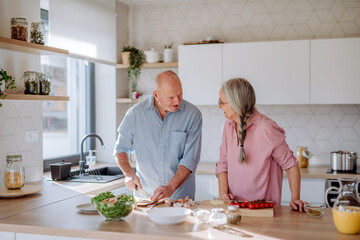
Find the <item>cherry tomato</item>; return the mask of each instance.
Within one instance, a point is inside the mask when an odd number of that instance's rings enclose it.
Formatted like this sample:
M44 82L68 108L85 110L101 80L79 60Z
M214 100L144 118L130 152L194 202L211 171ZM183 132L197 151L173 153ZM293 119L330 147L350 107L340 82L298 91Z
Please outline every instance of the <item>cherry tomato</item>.
M255 209L255 204L249 204L248 207L250 209Z
M258 203L256 203L254 204L256 209L259 209L260 207Z
M237 203L232 202L228 205L237 205Z
M263 203L261 203L259 204L260 208L264 208L265 206L265 204Z
M246 208L247 207L245 202L242 202L241 204L241 208Z
M269 208L269 203L265 202L264 204L265 208Z
M274 203L272 202L270 202L269 205L270 208L273 208L274 207Z

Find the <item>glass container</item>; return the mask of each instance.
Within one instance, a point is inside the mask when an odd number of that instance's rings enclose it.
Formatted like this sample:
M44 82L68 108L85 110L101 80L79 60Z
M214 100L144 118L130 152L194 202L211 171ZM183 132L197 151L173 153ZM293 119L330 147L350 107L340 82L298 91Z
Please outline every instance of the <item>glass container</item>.
M22 156L20 155L7 155L6 163L5 176L5 187L10 190L12 190L21 189L24 185L25 176L25 172L24 168L22 164Z
M26 71L23 76L24 86L24 94L29 94L36 95L40 93L39 75L38 72L32 71Z
M221 228L225 226L227 222L227 218L225 214L223 209L221 208L213 208L210 215L209 219L209 223L212 227Z
M333 206L332 210L333 220L336 228L340 233L349 234L358 234L360 231L360 203L359 194L357 190L359 182L356 178L339 178L340 188L332 186L327 189L325 195L325 200L328 207L329 205L327 198L329 191L334 190L338 191L339 193Z
M296 157L298 161L300 169L301 168L307 168L309 163L308 159L309 160L311 158L312 154L308 151L307 147L302 146L298 146L296 152Z
M45 28L44 23L38 22L32 22L31 24L30 41L30 42L43 45L45 44Z
M40 95L50 95L51 93L51 75L48 73L39 73L39 79L40 91Z
M28 23L26 19L27 18L14 17L16 18L11 18L11 38L14 39L25 41L27 41L28 37Z
M226 214L227 219L227 223L232 224L239 224L241 221L241 215L239 211L238 212L239 207L236 205L229 205Z

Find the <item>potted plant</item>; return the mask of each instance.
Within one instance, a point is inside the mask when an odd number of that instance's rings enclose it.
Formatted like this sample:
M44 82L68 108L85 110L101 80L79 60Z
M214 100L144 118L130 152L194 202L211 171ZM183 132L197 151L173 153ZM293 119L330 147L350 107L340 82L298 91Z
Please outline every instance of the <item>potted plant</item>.
M15 82L15 80L13 76L7 74L7 73L5 70L1 69L0 72L0 99L5 99L7 95L4 93L5 89L16 89ZM0 103L0 108L2 105L2 103Z
M137 85L137 80L141 72L141 66L145 61L145 57L143 51L131 46L124 46L122 50L122 53L127 52L129 52L129 56L128 59L129 63L129 67L127 69L127 78L131 88L131 92L130 94L131 98L137 98L138 96L137 91L136 93Z

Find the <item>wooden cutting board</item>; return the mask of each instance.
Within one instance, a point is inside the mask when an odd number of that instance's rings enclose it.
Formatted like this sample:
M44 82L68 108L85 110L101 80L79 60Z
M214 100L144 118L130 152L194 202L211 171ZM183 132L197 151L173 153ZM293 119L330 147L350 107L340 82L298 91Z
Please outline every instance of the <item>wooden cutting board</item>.
M274 217L274 209L272 208L257 209L239 208L239 212L240 211L242 216L257 217ZM215 208L222 208L226 211L228 207L228 205L227 203L221 204L212 204L210 200L205 200L200 203L199 208L212 210L210 209Z
M27 185L25 184L21 189L15 190L9 190L3 186L0 187L0 198L10 198L19 197L35 193L40 192L42 189L42 187L37 185Z

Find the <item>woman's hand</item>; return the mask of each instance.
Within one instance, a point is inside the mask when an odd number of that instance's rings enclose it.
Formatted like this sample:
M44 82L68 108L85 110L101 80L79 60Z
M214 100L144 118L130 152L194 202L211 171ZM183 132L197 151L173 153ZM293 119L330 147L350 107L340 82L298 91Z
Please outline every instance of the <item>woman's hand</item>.
M290 202L290 205L292 209L297 210L300 212L301 212L305 211L303 205L308 203L304 201L303 201L299 199L300 200L294 200Z
M225 193L223 193L219 195L219 199L222 200L234 200L234 196L231 194Z

